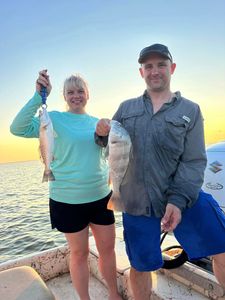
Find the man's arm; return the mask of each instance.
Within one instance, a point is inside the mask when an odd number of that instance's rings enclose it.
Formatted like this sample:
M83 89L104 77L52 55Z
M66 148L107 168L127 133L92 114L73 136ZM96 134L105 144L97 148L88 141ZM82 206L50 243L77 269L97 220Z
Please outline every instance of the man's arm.
M200 190L204 179L204 172L206 165L207 161L206 157L204 137L203 120L199 107L196 113L195 121L189 129L185 138L184 152L181 157L175 174L171 184L167 192L168 203L173 204L179 208L182 212L186 207L191 207L197 199Z

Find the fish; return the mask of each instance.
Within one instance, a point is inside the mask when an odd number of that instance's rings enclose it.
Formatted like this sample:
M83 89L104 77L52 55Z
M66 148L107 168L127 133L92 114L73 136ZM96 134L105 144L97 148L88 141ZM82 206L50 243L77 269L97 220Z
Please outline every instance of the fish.
M112 194L109 200L107 208L111 210L124 211L124 207L123 202L121 198L120 191L120 187L124 182L125 177L126 173L129 163L130 155L132 148L131 138L130 138L129 134L123 126L118 121L112 120L110 122L110 129L108 139L107 151L108 152L109 177L112 184Z
M49 115L47 111L46 105L42 105L42 110L39 111L40 126L39 131L39 138L40 146L39 146L41 158L44 165L45 167L42 182L54 181L55 179L51 169L50 170L50 165L54 158L53 156L54 146L54 132L52 122Z

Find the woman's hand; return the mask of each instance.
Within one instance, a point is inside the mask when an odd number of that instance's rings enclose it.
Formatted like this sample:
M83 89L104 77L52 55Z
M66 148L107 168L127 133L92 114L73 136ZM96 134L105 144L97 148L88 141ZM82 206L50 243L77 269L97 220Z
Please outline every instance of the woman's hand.
M40 94L42 86L46 87L47 91L47 97L50 93L52 88L50 81L48 73L47 75L47 70L43 70L39 72L39 75L36 81L36 91Z
M97 124L96 128L96 132L98 136L107 136L109 134L110 128L110 120L108 119L100 119Z

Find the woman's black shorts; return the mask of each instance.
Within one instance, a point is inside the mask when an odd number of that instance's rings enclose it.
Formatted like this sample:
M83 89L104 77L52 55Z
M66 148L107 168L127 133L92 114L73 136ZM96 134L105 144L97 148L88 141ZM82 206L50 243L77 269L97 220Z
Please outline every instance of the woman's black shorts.
M49 203L51 224L53 229L55 228L59 231L65 233L69 233L78 232L82 230L86 227L91 223L99 225L110 225L115 223L114 215L112 210L107 209L107 204L111 195L111 193L104 198L90 203L80 204L68 204L56 201L50 199Z

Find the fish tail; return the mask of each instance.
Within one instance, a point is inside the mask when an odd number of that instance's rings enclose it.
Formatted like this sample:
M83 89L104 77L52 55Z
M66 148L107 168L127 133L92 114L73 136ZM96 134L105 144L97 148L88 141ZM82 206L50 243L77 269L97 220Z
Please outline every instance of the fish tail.
M113 193L108 202L107 207L109 210L120 211L124 211L123 205L120 197L120 194L118 193L113 192Z
M45 170L43 175L42 182L55 181L55 178L51 170Z

